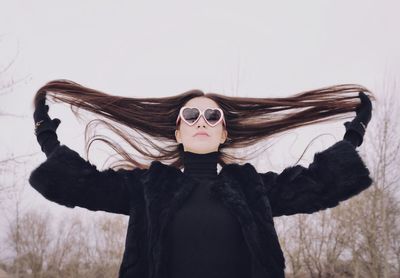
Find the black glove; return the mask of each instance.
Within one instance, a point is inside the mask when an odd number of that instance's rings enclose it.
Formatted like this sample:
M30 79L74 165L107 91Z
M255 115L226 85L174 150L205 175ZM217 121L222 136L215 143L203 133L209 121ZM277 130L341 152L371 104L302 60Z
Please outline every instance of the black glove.
M46 155L47 158L55 148L60 145L60 143L57 136L56 131L58 127L61 122L60 119L56 118L52 120L48 115L49 107L48 105L45 105L45 97L37 103L33 116L35 124L35 133L37 140L41 147L41 149Z
M372 105L371 102L366 94L362 92L359 92L359 96L362 102L357 106L356 111L356 116L350 123L349 121L344 123L346 130L345 134L343 139L350 142L356 147L360 146L362 144L364 135L365 134L365 130L371 118Z

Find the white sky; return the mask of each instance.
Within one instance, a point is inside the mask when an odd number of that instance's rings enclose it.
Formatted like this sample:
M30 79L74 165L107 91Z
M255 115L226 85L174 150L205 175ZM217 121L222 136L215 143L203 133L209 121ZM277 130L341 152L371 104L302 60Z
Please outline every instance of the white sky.
M298 92L341 83L354 83L364 85L378 95L385 75L398 76L400 62L399 1L328 1L324 0L302 1L144 1L38 1L0 0L0 70L15 58L15 62L7 72L0 75L2 84L28 76L25 81L15 86L14 90L0 99L0 112L18 115L1 117L0 155L38 153L26 169L31 170L45 160L33 134L32 101L36 90L50 80L62 78L69 79L90 87L113 94L137 97L174 95L194 88L232 95L259 97L284 97ZM58 130L59 140L83 155L84 137L84 124L79 123L67 106L58 104L50 106L50 116L60 118L62 122ZM312 132L301 132L296 135L305 141L290 148L290 156L278 156L275 167L284 166L282 160L291 157L293 163L312 137L316 134ZM25 195L32 204L40 203L55 209L60 206L47 201L27 185ZM340 140L344 130L341 122L329 129L318 129L317 132L332 132Z

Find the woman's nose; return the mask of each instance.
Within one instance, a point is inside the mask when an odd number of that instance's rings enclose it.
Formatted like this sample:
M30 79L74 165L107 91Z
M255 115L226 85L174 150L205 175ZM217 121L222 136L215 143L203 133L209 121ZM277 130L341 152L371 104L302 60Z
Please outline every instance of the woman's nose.
M201 115L197 123L199 125L205 125L206 123L205 119L204 119L203 115Z

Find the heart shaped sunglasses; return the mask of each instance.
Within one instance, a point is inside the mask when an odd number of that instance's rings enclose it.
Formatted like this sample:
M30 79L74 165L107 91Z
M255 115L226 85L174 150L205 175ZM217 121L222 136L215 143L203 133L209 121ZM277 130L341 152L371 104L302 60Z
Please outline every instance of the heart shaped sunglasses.
M222 109L218 108L206 108L206 109L202 111L195 107L189 107L185 106L180 109L180 111L176 121L176 125L178 125L179 120L182 119L189 125L191 126L195 124L200 118L201 114L207 123L209 125L213 127L217 125L221 120L226 127L226 124L224 116Z

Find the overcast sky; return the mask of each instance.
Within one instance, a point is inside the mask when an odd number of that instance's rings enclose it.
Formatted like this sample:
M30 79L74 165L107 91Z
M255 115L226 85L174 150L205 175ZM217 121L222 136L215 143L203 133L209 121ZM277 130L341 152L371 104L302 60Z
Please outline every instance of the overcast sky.
M1 84L26 78L0 99L0 112L14 115L1 117L0 156L5 157L12 153L18 155L37 153L27 166L28 172L46 159L33 135L32 102L36 90L50 80L63 78L72 80L86 86L113 94L137 97L174 95L192 89L235 95L257 97L284 97L298 92L341 83L354 83L364 85L378 95L385 76L389 74L398 77L400 68L399 1L372 1L368 0L346 1L326 1L322 0L302 1L178 1L174 0L164 1L42 1L0 0L0 64L1 70L14 60L10 68L0 75ZM79 123L67 105L50 105L50 116L60 118L62 122L58 130L59 140L83 155L84 139L84 123ZM49 202L28 186L25 194L32 203L39 202L50 208L59 206ZM304 139L303 143L293 146L291 155L300 153L315 133L298 131L297 136ZM340 140L344 130L341 122L330 129Z

